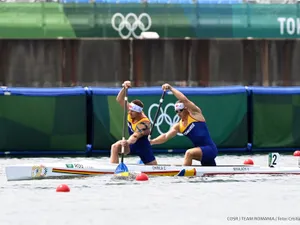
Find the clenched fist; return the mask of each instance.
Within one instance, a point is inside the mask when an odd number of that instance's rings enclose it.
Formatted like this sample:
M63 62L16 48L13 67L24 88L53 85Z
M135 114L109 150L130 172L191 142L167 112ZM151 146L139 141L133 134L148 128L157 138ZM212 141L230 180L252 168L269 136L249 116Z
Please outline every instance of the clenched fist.
M171 85L170 85L166 83L167 84L163 84L162 87L162 88L164 91L171 90Z
M124 84L123 82L122 87L129 88L131 87L131 81L124 81Z

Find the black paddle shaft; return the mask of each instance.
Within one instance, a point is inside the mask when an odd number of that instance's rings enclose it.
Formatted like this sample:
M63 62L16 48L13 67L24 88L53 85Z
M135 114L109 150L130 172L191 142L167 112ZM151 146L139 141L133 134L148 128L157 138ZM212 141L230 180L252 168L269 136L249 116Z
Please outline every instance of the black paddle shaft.
M161 96L159 105L154 118L153 125L151 126L151 130L149 136L150 137L151 137L153 130L154 127L156 122L157 121L161 106L163 102L166 91L163 91L162 96Z
M123 123L122 139L123 140L125 140L125 136L127 124L127 110L128 96L127 96L128 94L127 93L128 89L124 87L125 89L124 104L124 108ZM121 156L121 161L123 164L124 156L124 151L122 151ZM121 148L124 150L124 147Z

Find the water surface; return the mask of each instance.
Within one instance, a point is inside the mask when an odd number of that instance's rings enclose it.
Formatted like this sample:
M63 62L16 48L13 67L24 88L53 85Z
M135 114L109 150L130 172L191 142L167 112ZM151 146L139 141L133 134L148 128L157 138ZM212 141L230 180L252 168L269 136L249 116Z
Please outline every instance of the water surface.
M107 157L97 158L46 158L0 159L1 164L0 171L0 194L1 198L0 213L0 225L108 225L130 225L134 224L145 225L194 225L240 224L268 224L272 223L281 224L300 224L299 198L300 176L276 176L258 175L224 176L200 178L174 177L150 177L149 181L144 182L130 181L117 181L108 176L69 179L51 180L17 181L7 182L4 172L4 165L43 162L67 162L65 161L107 162ZM244 160L251 156L242 156L223 155L218 158L217 164L242 164ZM182 163L182 156L174 156L158 155L159 163ZM297 166L296 158L290 155L281 156L279 163L283 166ZM262 155L252 156L256 165L267 166L267 155ZM57 186L63 183L67 184L72 190L68 193L59 193L55 191ZM133 163L138 161L137 157L125 158L125 162Z

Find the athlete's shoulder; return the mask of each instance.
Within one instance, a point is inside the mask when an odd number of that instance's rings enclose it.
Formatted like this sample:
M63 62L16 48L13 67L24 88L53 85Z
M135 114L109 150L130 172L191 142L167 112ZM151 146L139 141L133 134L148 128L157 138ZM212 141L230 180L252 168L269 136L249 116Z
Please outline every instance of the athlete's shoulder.
M128 122L132 123L132 119L129 113L127 116L127 118Z
M143 122L150 122L149 118L144 114L143 115L143 116L140 121Z
M191 122L205 122L205 119L202 113L189 113L188 120Z

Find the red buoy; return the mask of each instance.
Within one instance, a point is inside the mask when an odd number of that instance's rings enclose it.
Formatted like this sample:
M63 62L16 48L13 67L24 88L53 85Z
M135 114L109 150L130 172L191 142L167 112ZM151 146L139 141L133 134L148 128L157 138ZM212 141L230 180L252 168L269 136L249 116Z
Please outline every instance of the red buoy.
M247 158L244 162L244 165L254 165L254 164L253 160L249 158L248 160Z
M64 184L62 184L58 186L56 190L56 192L70 192L70 187L69 189L68 185Z
M293 155L299 157L300 155L300 150L296 150Z
M147 181L148 180L148 176L144 173L141 173L137 175L136 178L137 181Z

